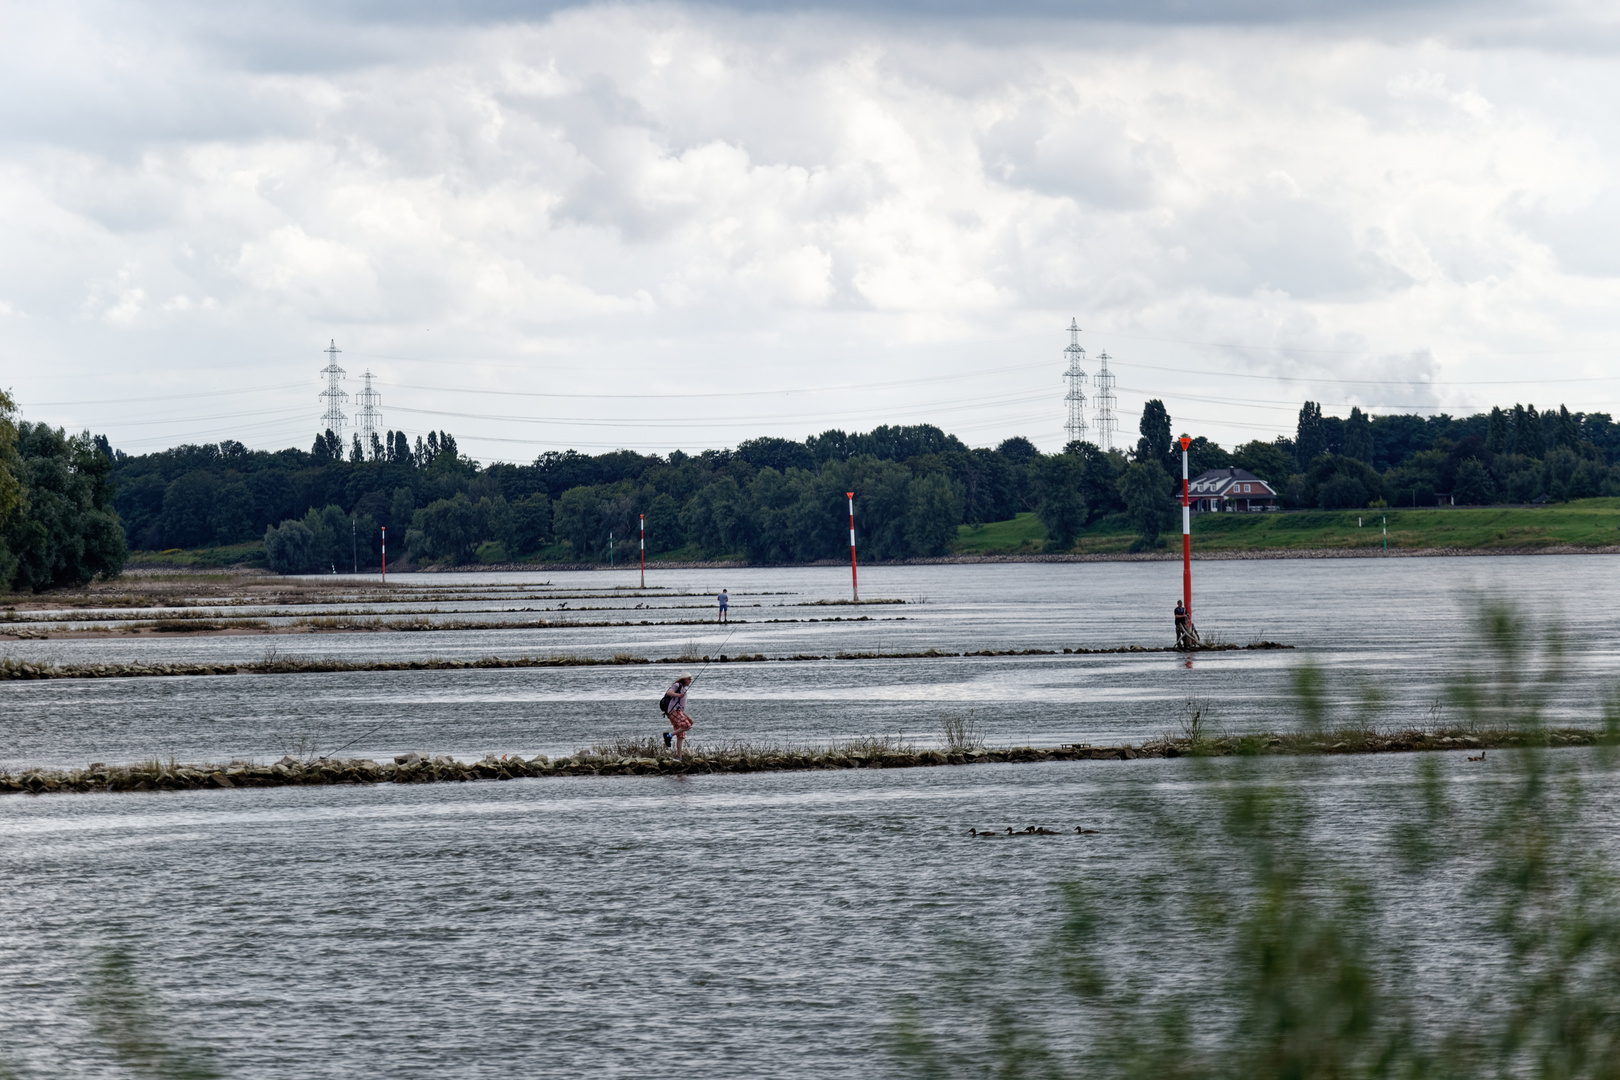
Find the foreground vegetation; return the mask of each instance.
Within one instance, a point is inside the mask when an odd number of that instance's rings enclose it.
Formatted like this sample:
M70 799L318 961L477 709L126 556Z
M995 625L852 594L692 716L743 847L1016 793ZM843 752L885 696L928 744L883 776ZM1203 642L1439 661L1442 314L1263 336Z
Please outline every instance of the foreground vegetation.
M904 1002L891 1043L900 1074L919 1077L1237 1080L1506 1077L1563 1080L1620 1076L1620 876L1609 819L1620 736L1620 705L1609 703L1594 737L1598 752L1565 756L1530 746L1477 765L1469 784L1448 779L1437 755L1420 762L1414 781L1390 783L1376 794L1384 826L1360 818L1349 840L1337 777L1308 758L1283 771L1256 753L1229 759L1197 758L1181 780L1192 801L1167 814L1156 791L1123 795L1117 809L1142 828L1136 846L1159 857L1093 865L1061 887L1062 926L1024 951L989 953L967 938L949 950L932 985ZM1511 612L1487 611L1481 664L1459 676L1450 699L1469 731L1545 732L1544 709L1558 691L1564 669L1556 637L1536 643ZM1297 696L1307 733L1330 727L1322 673L1308 668L1298 671ZM1336 841L1323 842L1330 812Z

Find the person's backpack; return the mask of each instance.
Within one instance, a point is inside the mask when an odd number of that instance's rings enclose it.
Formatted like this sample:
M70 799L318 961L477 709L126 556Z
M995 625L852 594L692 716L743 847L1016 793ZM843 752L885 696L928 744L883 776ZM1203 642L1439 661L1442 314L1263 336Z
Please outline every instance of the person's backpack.
M662 697L659 703L660 712L667 715L669 707L673 700L673 696L666 692Z

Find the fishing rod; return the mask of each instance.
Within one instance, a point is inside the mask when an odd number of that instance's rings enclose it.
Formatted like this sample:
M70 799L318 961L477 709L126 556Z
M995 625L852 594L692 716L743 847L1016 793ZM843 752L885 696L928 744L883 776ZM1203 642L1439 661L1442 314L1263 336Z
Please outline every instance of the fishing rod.
M328 760L334 755L351 746L387 724L391 720L385 720L375 725L336 749L325 755L321 755L317 760Z
M692 681L695 683L713 660L710 658L706 658L698 673L694 676ZM716 655L720 655L720 649L721 651L737 631L733 630L722 640L720 647L716 650Z

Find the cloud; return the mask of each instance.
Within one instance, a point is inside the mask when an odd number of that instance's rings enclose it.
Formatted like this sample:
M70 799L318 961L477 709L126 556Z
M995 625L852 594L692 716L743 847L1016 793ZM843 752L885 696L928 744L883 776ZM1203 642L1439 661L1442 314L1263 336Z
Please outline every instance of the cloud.
M382 377L387 403L433 412L481 456L526 457L549 445L711 446L754 435L931 420L985 442L1022 432L1052 446L1061 441L1061 331L1073 314L1131 376L1127 411L1154 394L1225 443L1292 426L1290 401L1307 395L1337 406L1477 407L1521 366L1511 356L1543 350L1538 372L1587 373L1615 335L1620 269L1602 239L1616 212L1620 150L1601 105L1620 91L1609 55L1490 44L1513 21L1539 18L1544 39L1578 17L1559 7L1431 5L1371 16L1363 5L1232 3L1182 18L1174 5L1021 6L990 20L943 2L866 9L604 4L566 7L302 5L275 8L86 3L24 10L0 52L0 306L0 345L47 360L16 379L22 403L62 401L53 418L120 436L121 410L72 406L73 386L185 381L226 392L269 358L288 381L276 408L307 402L327 339ZM535 424L487 420L463 389L602 394L534 404ZM218 424L179 404L172 425L129 428L130 447L203 437ZM305 444L311 417L256 429L253 445ZM661 392L717 395L673 410ZM776 388L814 393L726 398Z

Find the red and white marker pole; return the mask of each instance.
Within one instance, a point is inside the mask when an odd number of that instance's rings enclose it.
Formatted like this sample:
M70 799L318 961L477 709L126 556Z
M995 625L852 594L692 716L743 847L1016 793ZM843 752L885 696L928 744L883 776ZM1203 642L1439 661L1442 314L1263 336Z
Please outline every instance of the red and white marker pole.
M645 589L645 514L640 514L640 588Z
M1180 437L1182 452L1183 490L1181 503L1182 507L1184 571L1183 577L1184 591L1184 604L1188 626L1192 625L1190 550L1189 452L1190 438L1184 435Z
M386 526L382 526L382 581L386 583Z
M847 492L849 503L849 528L851 555L852 581L852 600L858 603L858 578L856 556L855 534L853 504L853 492Z

